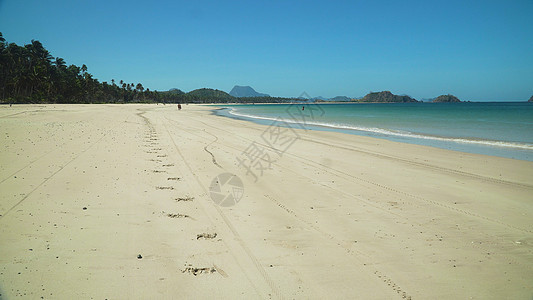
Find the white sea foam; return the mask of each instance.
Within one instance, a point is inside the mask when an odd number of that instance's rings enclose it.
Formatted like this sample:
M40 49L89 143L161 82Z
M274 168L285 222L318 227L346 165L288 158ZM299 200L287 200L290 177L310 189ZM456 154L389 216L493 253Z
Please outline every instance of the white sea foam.
M372 133L380 135L410 138L456 143L471 144L490 146L529 150L533 150L533 144L520 143L514 142L500 141L477 139L461 138L447 137L427 135L416 133L371 127L367 127L343 124L319 122L312 121L298 122L297 120L282 118L267 117L236 112L234 108L230 108L229 113L236 116L265 120L278 121L283 121L287 123L296 124L303 126L310 125L330 128L335 129L351 130Z

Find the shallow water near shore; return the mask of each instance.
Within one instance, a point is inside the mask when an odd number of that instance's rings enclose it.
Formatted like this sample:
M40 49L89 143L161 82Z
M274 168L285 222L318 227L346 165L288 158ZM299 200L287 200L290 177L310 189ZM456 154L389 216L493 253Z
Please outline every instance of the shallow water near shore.
M216 114L228 117L243 119L266 125L270 125L277 120L286 122L291 126L314 130L332 131L387 139L393 141L424 145L464 152L498 156L515 159L533 161L533 104L525 102L476 102L472 103L362 103L340 104L316 104L312 103L290 104L221 105L222 110L216 110Z

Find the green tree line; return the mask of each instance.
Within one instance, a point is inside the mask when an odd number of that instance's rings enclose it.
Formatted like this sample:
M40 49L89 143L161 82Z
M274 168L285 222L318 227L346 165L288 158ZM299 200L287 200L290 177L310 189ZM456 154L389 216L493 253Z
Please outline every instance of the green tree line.
M41 42L34 40L22 47L14 43L7 43L0 31L0 101L4 102L25 103L103 103L173 101L178 94L156 92L145 89L141 83L127 83L121 80L117 82L113 79L110 84L106 82L100 82L89 73L86 66L67 65L64 59L60 57L54 57L44 47Z
M154 102L173 103L230 103L235 102L248 103L287 102L295 99L268 97L236 98L222 91L211 89L199 89L186 93L178 89L173 89L169 91L152 91L139 83L129 83L122 81L100 82L89 73L86 64L80 67L73 64L67 65L64 59L60 57L53 57L49 51L37 40L33 40L28 44L21 46L14 43L7 43L0 31L0 103L124 103L143 102L150 103Z

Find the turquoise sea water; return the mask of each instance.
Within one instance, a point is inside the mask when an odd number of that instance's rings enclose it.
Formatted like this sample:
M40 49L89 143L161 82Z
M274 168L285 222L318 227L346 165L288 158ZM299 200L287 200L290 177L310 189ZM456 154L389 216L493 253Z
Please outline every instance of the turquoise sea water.
M533 103L521 102L501 102L495 103L480 102L476 103L410 103L380 104L376 103L362 104L320 104L304 103L300 104L246 105L224 105L222 110L217 110L217 114L229 117L244 119L268 125L277 120L283 120L291 126L315 130L324 130L389 139L395 141L425 145L466 152L500 156L510 158L533 161Z

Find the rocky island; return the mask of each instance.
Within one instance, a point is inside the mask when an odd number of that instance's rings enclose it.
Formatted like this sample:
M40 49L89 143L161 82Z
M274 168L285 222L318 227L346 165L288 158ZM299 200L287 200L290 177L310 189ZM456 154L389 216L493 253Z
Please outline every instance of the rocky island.
M436 98L431 102L436 103L456 103L463 102L456 97L456 96L449 94L447 95L441 95Z
M418 102L417 100L406 95L397 95L393 94L389 91L382 91L380 92L371 92L361 99L358 99L357 102L378 103L399 103Z

